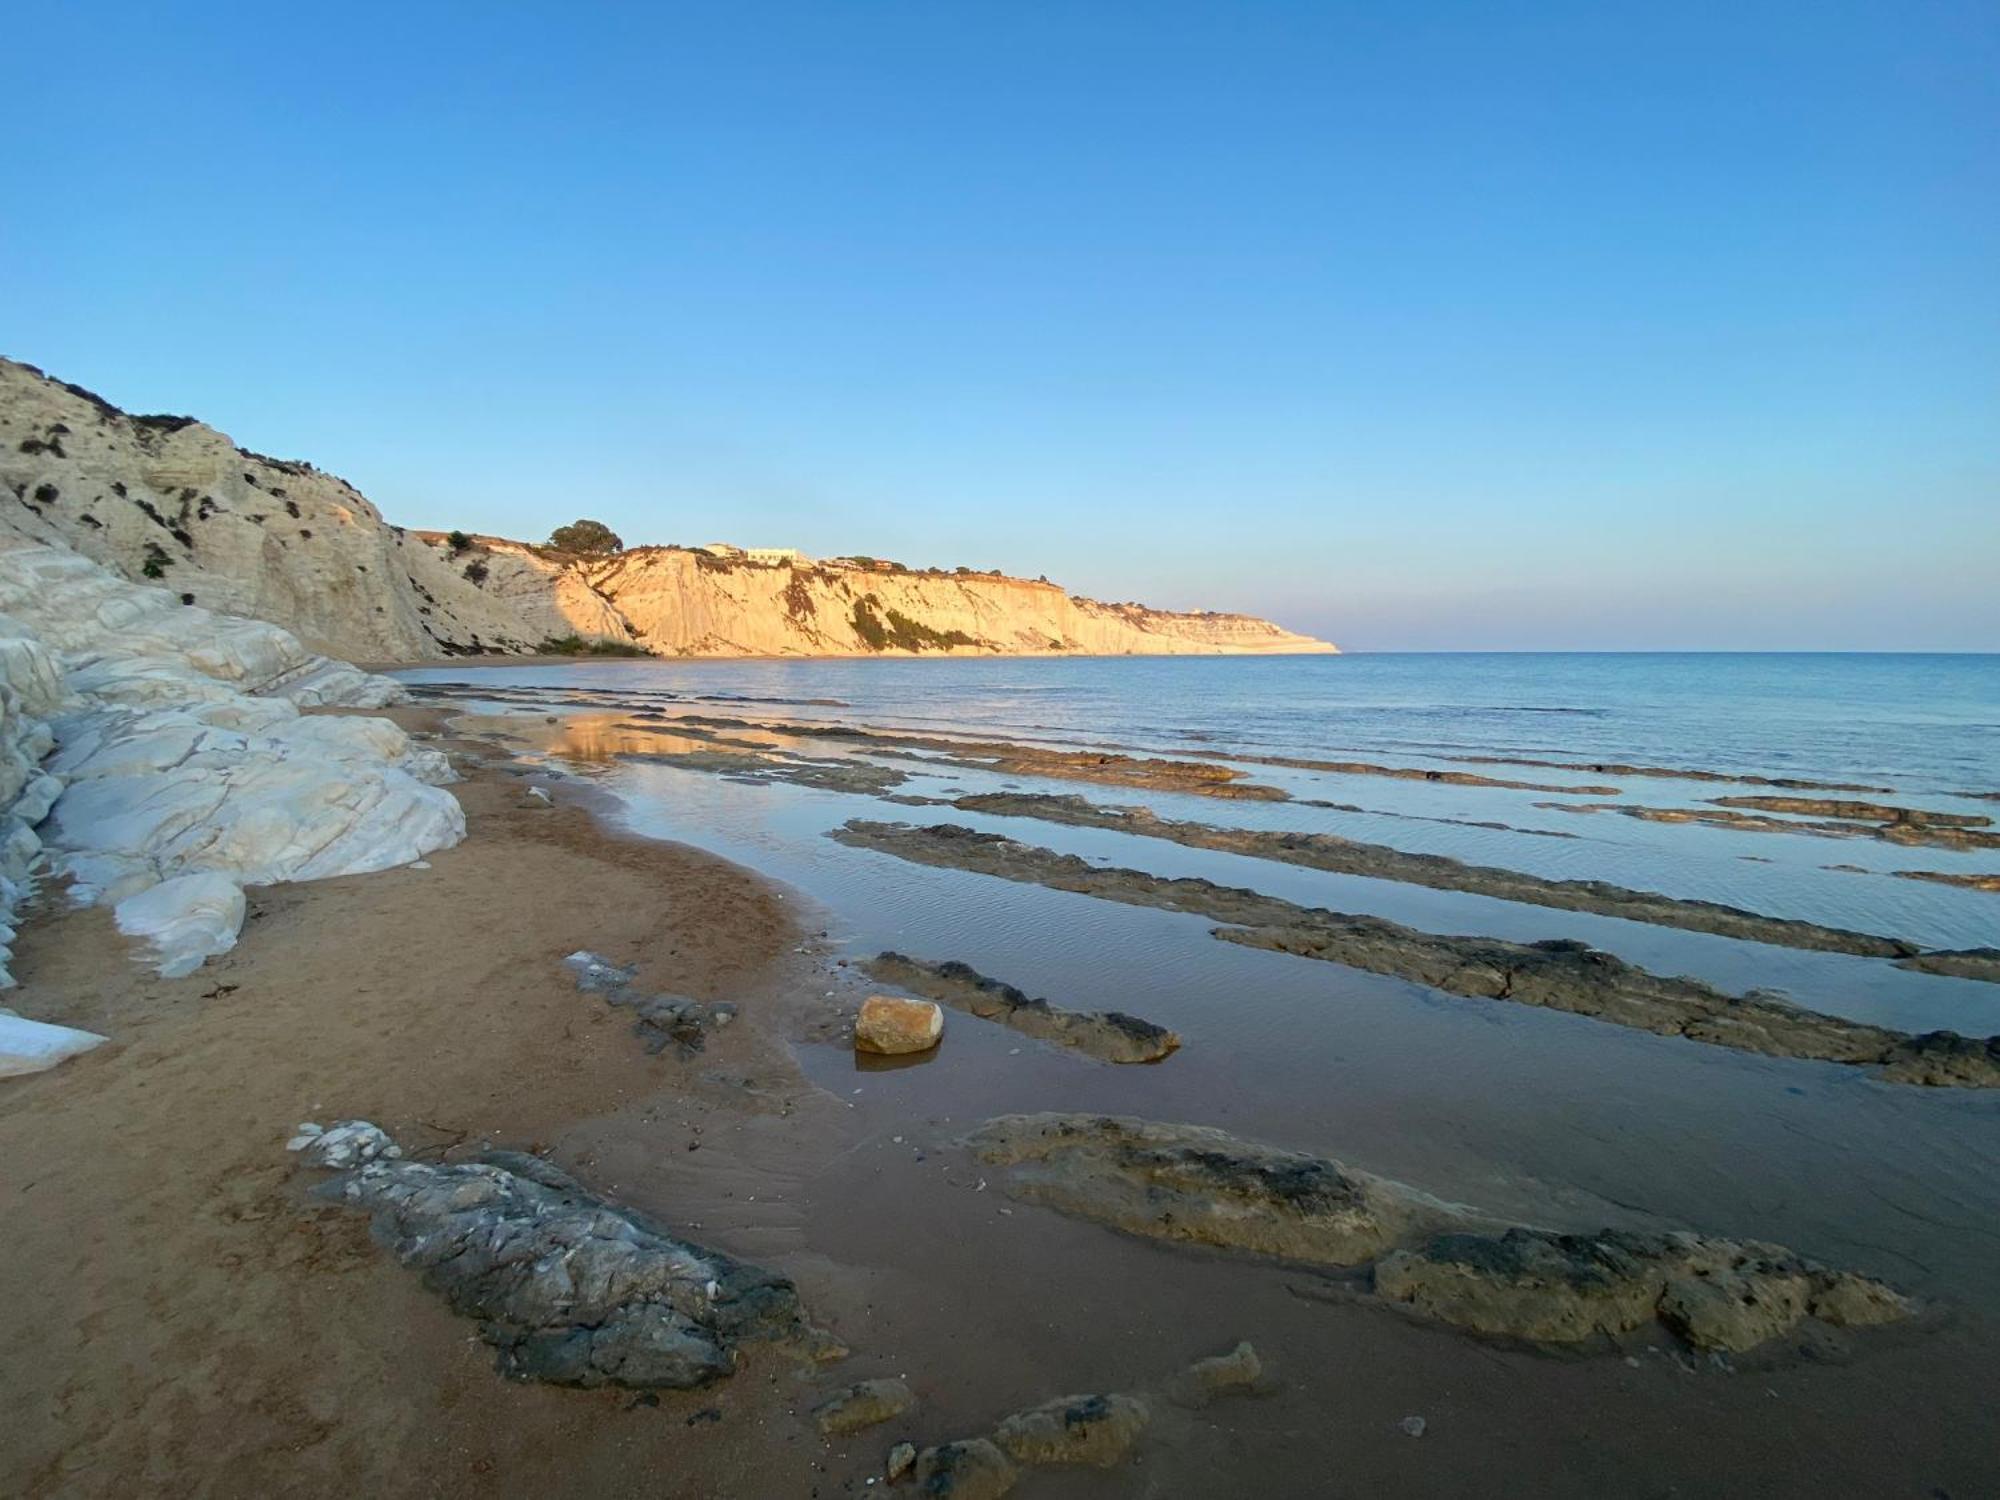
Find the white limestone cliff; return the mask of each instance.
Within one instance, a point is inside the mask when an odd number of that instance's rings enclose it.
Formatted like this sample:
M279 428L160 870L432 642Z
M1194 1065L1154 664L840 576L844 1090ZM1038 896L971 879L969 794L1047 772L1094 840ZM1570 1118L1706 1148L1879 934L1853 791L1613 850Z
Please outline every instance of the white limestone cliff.
M444 756L413 744L395 723L375 717L302 714L302 707L380 708L402 696L397 684L314 654L283 629L187 605L167 590L129 583L71 551L0 537L0 897L5 939L39 868L67 878L75 901L113 906L120 929L147 940L160 973L180 976L234 943L243 918L245 885L359 873L409 862L464 836L463 810L439 784L452 777ZM61 1059L72 1043L0 1016L0 1074ZM6 946L0 942L0 984L9 984Z
M136 582L150 579L196 605L279 624L315 650L357 661L406 661L482 652L524 653L566 636L612 642L666 655L991 654L1227 654L1332 651L1327 644L1245 615L1171 612L1088 600L1048 583L977 572L719 558L685 547L645 547L611 558L578 557L484 535L455 550L443 533L417 533L389 524L352 485L309 464L255 455L192 417L132 416L85 389L53 380L30 366L0 358L0 533L73 549Z

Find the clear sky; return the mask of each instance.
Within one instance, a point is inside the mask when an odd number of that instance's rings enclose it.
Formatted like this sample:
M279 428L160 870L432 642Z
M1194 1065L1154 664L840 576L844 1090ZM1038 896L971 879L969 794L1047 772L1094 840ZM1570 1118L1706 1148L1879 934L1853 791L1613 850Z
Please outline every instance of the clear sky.
M2000 648L2000 8L1992 0L1649 5L861 0L537 5L24 4L8 18L8 116L0 167L0 349L135 409L196 413L255 450L310 459L351 479L398 522L536 537L580 514L605 519L630 542L718 540L1042 573L1098 597L1253 610L1357 648Z

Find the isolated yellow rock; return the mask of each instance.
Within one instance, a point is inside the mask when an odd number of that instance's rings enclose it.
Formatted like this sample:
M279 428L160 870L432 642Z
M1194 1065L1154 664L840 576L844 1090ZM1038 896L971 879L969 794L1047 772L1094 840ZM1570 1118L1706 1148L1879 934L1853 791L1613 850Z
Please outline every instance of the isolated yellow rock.
M943 1030L943 1011L936 1003L874 994L864 1001L856 1022L855 1047L857 1051L889 1055L908 1054L927 1050L937 1045Z

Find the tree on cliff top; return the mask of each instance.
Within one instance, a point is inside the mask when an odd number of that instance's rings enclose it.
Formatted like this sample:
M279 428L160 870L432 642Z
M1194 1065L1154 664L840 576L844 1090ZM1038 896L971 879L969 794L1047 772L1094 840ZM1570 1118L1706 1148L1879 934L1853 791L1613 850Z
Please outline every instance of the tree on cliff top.
M589 519L580 519L570 524L556 528L550 536L549 545L555 549L572 553L593 554L615 553L623 550L622 540L601 522Z

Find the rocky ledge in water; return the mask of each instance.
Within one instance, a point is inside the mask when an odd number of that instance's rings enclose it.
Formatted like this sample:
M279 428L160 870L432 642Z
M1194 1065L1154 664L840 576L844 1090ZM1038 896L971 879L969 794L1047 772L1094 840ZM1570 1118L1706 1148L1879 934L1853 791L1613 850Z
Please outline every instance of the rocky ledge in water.
M1988 982L2000 982L2000 948L1981 947L1961 950L1941 950L1922 954L1899 961L1898 967L1945 976L1980 980ZM1994 1043L2000 1046L2000 1038L1993 1038Z
M916 758L929 767L984 771L1002 775L1039 776L1238 800L1290 800L1282 788L1247 781L1242 770L1207 762L1135 755L1103 750L1068 750L1004 741L975 740L903 733L850 725L769 722L707 715L676 715L661 721L662 730L690 724L705 729L746 731L860 745L870 753Z
M904 772L858 759L844 760L810 759L756 751L707 750L678 752L628 751L618 753L618 760L662 765L725 776L739 781L778 782L822 790L881 795L902 784L908 778Z
M1107 1393L1062 1396L1003 1418L989 1437L970 1438L918 1450L912 1443L898 1443L889 1456L886 1475L892 1484L906 1473L915 1473L921 1494L965 1500L985 1500L1009 1493L1020 1476L1016 1466L1113 1468L1129 1455L1151 1422L1156 1398L1143 1394ZM1272 1384L1251 1344L1242 1341L1226 1354L1199 1360L1168 1382L1164 1399L1178 1406L1203 1407L1223 1398L1263 1392Z
M1411 980L1448 993L1567 1011L1638 1029L1762 1054L1879 1067L1884 1080L1916 1084L2000 1088L2000 1042L1939 1032L1916 1036L1806 1010L1766 994L1730 995L1689 978L1660 976L1582 943L1568 940L1522 943L1480 936L1431 934L1379 918L1306 907L1244 888L1223 886L1201 878L1167 878L1128 868L1092 866L1087 860L958 825L927 826L852 820L828 836L921 864L961 869L1132 905L1198 914L1228 925L1213 930L1219 939Z
M1712 799L1715 806L1787 814L1824 817L1848 821L1919 825L1953 828L1985 828L1993 826L1993 819L1983 815L1950 813L1921 808L1842 799L1760 796L1732 796Z
M1621 788L1604 785L1563 785L1494 778L1480 774L1423 767L1390 766L1377 763L1245 754L1222 751L1192 752L1206 758L1272 767L1347 775L1361 775L1451 785L1578 795L1618 796Z
M1447 757L1460 764L1512 765L1563 770L1607 776L1660 778L1699 782L1762 786L1780 789L1846 792L1881 795L1893 794L1894 788L1887 787L1712 771L1619 763L1588 763L1513 757L1463 755Z
M709 1034L730 1024L739 1011L735 1005L725 1002L710 1004L679 996L643 994L631 988L637 969L618 966L598 954L580 949L563 960L581 991L602 996L611 1006L630 1009L635 1018L634 1031L650 1054L659 1054L672 1045L683 1059L703 1051Z
M480 1336L497 1350L499 1370L512 1378L584 1387L691 1388L730 1375L743 1345L769 1344L802 1358L821 1359L843 1351L808 1322L793 1284L781 1276L670 1236L635 1213L592 1196L561 1170L534 1156L500 1150L448 1165L409 1161L390 1137L367 1121L346 1121L326 1130L307 1124L289 1144L306 1166L339 1170L312 1191L315 1197L370 1213L374 1237L461 1315L478 1320Z
M1245 1252L1333 1270L1366 1272L1362 1293L1467 1331L1543 1343L1575 1344L1660 1323L1699 1349L1742 1353L1790 1333L1810 1318L1831 1326L1864 1326L1906 1318L1913 1305L1882 1283L1813 1263L1779 1246L1676 1233L1561 1234L1497 1224L1335 1161L1247 1142L1210 1128L1092 1115L1036 1114L991 1119L968 1139L979 1160L1004 1172L1004 1187L1016 1197L1137 1235Z
M1965 874L1939 871L1917 870L1892 871L1896 878L1930 882L1966 889L1990 892L2000 892L2000 874Z
M930 963L888 950L860 966L876 979L984 1019L996 1021L1032 1037L1084 1052L1103 1061L1124 1064L1153 1062L1164 1058L1180 1047L1180 1037L1169 1029L1119 1011L1089 1012L1062 1009L1041 998L1031 999L1018 989L985 976L962 962Z
M1542 803L1536 807L1579 814L1613 813L1645 821L1668 823L1694 823L1742 832L1793 834L1833 838L1870 838L1906 847L1931 847L1960 850L2000 848L2000 833L1927 821L1856 822L1827 819L1809 820L1742 811L1720 805L1684 808L1612 803ZM1762 799L1725 799L1748 802Z
M1914 942L1762 914L1714 902L1680 899L1594 880L1554 880L1497 867L1468 864L1447 856L1409 852L1329 834L1232 828L1163 818L1144 807L1110 807L1080 797L1024 793L962 795L950 804L960 810L1105 829L1339 873L1477 894L1505 900L1601 915L1801 949L1900 958L1922 951Z

